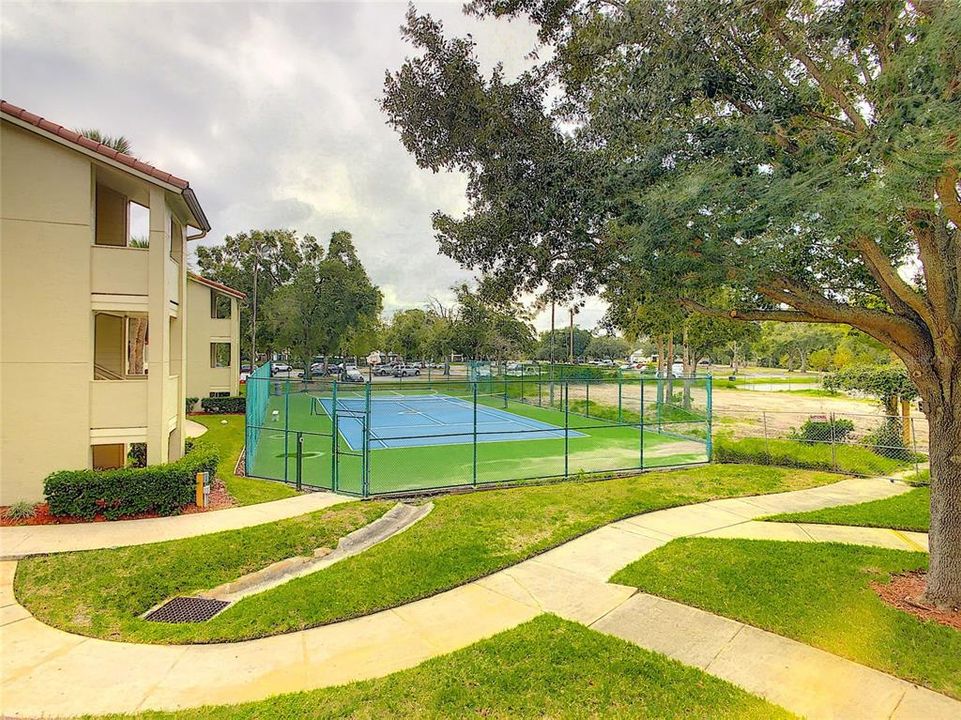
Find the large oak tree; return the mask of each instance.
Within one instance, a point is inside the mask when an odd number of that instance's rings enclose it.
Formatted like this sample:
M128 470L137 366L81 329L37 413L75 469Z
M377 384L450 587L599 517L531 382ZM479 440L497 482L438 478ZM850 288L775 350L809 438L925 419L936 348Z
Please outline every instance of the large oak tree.
M672 298L698 312L745 320L848 324L879 340L903 361L921 397L930 425L932 480L931 554L926 596L932 602L961 605L961 199L959 193L961 102L961 5L953 0L684 0L475 0L466 11L482 16L526 16L538 26L544 60L516 78L481 72L472 39L445 38L442 25L411 10L403 32L418 52L387 78L382 108L422 167L466 172L470 210L460 219L437 213L433 219L443 252L491 276L491 286L551 293L598 292L614 277L620 285ZM719 294L732 300L724 307L697 300ZM634 302L632 290L620 294L624 303Z

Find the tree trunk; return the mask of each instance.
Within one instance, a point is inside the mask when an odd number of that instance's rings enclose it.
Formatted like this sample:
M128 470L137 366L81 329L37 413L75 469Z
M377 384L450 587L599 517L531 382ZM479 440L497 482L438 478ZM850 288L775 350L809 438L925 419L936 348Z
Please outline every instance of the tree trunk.
M656 381L657 395L656 402L659 407L663 405L664 399L664 340L663 336L658 336L656 340L657 354L657 370Z
M668 336L667 347L666 370L667 383L666 388L666 402L670 405L673 401L673 385L674 345L674 336L672 331Z
M926 396L924 409L929 421L929 451L931 471L931 516L929 536L930 559L925 600L935 605L961 608L961 407L956 403L951 407L944 403L934 404Z
M683 332L682 341L683 354L682 352L683 364L683 408L690 409L692 404L691 395L691 381L690 379L693 375L692 359L693 353L690 348L688 330L685 325Z

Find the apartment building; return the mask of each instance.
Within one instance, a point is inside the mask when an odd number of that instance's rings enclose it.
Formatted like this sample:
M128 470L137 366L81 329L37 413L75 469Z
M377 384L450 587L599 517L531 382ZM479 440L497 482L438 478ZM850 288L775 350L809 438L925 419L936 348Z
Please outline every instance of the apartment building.
M187 363L187 243L203 237L211 227L188 182L3 101L0 105L0 375L0 504L42 499L42 480L53 470L122 467L131 443L146 443L148 464L177 460L183 454ZM218 376L216 386L235 390L236 372L233 381ZM231 363L238 354L232 345Z
M194 273L187 272L187 347L186 396L199 398L223 396L235 396L239 394L240 360L240 314L239 301L245 298L244 293Z

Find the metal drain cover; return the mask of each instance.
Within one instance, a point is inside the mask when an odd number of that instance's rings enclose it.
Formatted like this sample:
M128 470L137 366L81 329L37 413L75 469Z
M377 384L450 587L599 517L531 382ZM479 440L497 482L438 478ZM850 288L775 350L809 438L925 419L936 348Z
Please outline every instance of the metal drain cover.
M155 610L146 615L145 620L154 622L177 623L194 622L194 623L207 621L216 615L227 606L229 602L213 599L194 597L175 597Z

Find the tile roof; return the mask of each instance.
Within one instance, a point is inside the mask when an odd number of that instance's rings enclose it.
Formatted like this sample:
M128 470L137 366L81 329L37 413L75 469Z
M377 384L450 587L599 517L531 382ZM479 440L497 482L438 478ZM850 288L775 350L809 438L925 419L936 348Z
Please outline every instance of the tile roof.
M193 280L199 283L223 292L239 299L246 299L246 294L240 291L218 282L192 272L188 272L188 277Z
M0 112L17 118L84 148L95 152L157 179L185 190L190 185L187 181L139 160L129 155L117 151L107 146L92 140L75 131L50 121L4 100L0 100Z

